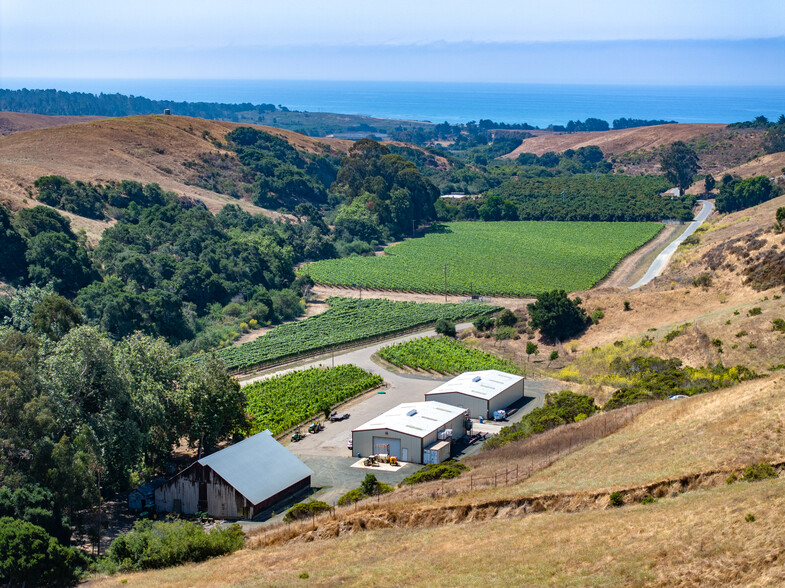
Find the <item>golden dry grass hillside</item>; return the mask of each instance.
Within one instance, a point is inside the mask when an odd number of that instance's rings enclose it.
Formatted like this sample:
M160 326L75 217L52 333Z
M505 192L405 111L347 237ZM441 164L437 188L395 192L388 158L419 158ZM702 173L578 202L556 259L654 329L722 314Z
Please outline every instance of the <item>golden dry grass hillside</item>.
M39 176L55 174L64 176L71 180L99 181L131 179L145 183L156 182L165 189L201 200L214 213L228 203L237 203L247 210L258 213L265 211L247 201L234 199L187 183L192 172L182 164L206 154L217 154L224 151L215 144L240 124L176 116L151 115L118 118L108 118L50 128L22 131L0 138L0 201L14 209L35 205L35 200L29 196L32 185ZM352 142L333 139L316 139L281 129L256 126L261 129L283 138L296 148L315 153L330 151L339 154L347 150ZM91 237L109 225L72 216L74 228L85 228Z
M40 129L73 124L95 120L98 120L105 117L87 116L52 116L28 113L10 112L0 112L0 136L10 134L14 132L36 129Z
M234 554L200 564L136 574L123 574L93 582L97 586L314 586L431 586L438 582L456 586L771 586L785 583L785 572L781 560L785 534L780 517L785 504L785 481L778 479L754 483L741 483L664 498L652 504L572 513L544 512L523 517L494 519L432 528L408 529L402 528L380 529L333 540L313 542L302 541L264 549L245 549Z
M527 152L539 155L550 151L560 153L568 149L575 149L595 144L607 155L615 155L636 150L646 150L666 145L679 140L686 142L699 136L726 127L722 124L688 123L689 124L669 124L608 131L564 134L545 134L524 139L521 145L510 153L503 157L508 158L516 158L519 154Z

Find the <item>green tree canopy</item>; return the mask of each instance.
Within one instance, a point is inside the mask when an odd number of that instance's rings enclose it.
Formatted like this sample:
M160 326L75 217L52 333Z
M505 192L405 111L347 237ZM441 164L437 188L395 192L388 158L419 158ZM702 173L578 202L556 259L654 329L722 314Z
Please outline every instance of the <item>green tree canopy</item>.
M592 322L585 310L580 305L582 301L579 297L574 300L569 299L564 290L554 290L538 295L536 302L527 306L531 317L530 323L533 328L539 329L544 336L551 340L564 340L580 332Z
M697 153L690 147L682 141L676 141L663 153L660 159L660 164L663 171L669 181L676 185L679 189L682 195L691 184L694 176L700 168Z

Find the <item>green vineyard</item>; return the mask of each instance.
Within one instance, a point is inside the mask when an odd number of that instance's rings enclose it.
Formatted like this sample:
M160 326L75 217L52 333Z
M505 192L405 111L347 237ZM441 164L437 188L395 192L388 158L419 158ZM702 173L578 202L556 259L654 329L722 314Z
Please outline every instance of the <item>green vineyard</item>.
M328 299L329 309L323 313L295 322L281 325L256 340L241 345L218 350L214 353L231 370L240 370L260 365L274 363L359 341L380 337L436 322L440 318L456 321L468 319L498 311L501 307L469 302L445 304L431 303L398 302L382 299L363 299L332 297Z
M251 417L251 435L267 429L276 435L310 418L323 414L325 409L380 385L382 381L381 377L365 371L353 365L342 365L334 368L312 368L293 372L254 383L244 388L247 395L247 409Z
M503 359L481 350L469 347L454 339L446 337L426 337L408 341L380 349L378 354L381 358L398 367L405 367L448 374L455 374L467 371L475 371L493 369L516 374L522 373L520 368L511 361Z
M605 277L621 259L654 237L664 226L658 223L596 222L465 222L447 223L441 229L387 248L385 257L352 257L314 262L301 269L301 273L308 273L317 283L360 287L374 289L441 293L445 291L456 294L529 296L553 289L572 291L588 289Z

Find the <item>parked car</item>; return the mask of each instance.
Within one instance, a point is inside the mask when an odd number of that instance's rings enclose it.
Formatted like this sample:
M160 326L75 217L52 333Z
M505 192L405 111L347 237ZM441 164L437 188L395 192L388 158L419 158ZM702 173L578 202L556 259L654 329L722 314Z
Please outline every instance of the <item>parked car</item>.
M353 448L353 442L351 437L349 437L347 443L347 448L351 451Z
M679 394L680 395L673 395L668 398L671 400L676 400L688 398L688 396Z
M337 414L338 413L333 413L330 417L329 421L334 422L338 422L349 418L351 414L347 413Z

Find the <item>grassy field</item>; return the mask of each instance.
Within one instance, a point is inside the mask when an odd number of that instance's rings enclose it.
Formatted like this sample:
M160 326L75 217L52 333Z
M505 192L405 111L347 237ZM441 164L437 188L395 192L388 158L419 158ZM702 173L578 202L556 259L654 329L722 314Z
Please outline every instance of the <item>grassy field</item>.
M355 257L315 262L300 271L309 273L317 283L350 286L354 284L367 288L427 292L445 292L445 265L447 292L458 294L468 294L525 296L556 288L572 291L590 288L603 278L622 258L654 237L663 227L657 223L526 222L459 222L445 224L441 230L387 248L385 257Z
M526 481L521 489L527 493L589 490L639 484L701 471L745 465L763 460L773 461L785 457L783 449L785 420L785 377L780 376L766 380L754 380L729 388L678 401L665 401L637 417L634 422L618 432L568 455Z
M478 349L469 347L457 340L446 337L425 337L408 341L380 349L378 353L381 358L398 367L405 367L448 374L453 374L469 371L474 371L494 369L511 373L520 373L520 368L512 362Z
M435 578L449 578L449 585L462 586L760 586L783 585L785 574L780 558L785 532L780 515L785 505L785 481L781 479L752 483L740 483L663 499L653 504L573 513L548 512L513 518L501 518L433 528L370 530L343 538L312 542L303 541L270 548L245 550L200 564L108 578L96 583L100 586L335 586L372 586L389 584L392 577L397 586L432 586ZM755 515L754 521L746 522L747 514Z

